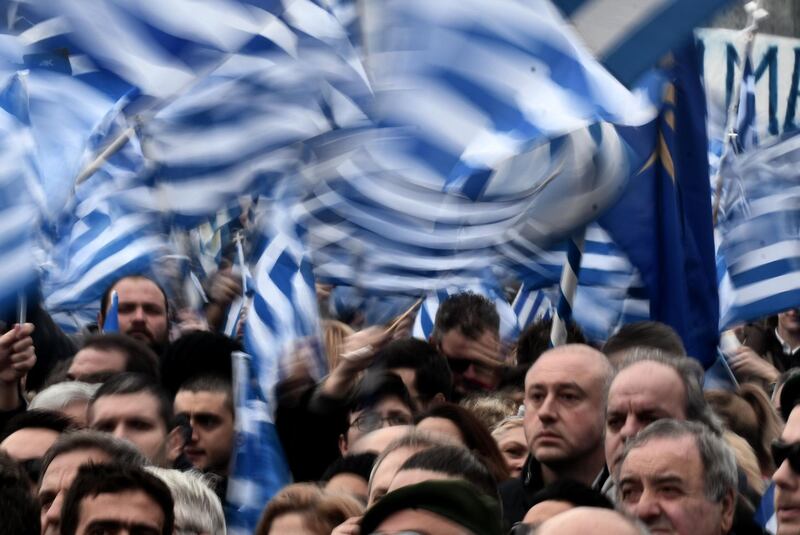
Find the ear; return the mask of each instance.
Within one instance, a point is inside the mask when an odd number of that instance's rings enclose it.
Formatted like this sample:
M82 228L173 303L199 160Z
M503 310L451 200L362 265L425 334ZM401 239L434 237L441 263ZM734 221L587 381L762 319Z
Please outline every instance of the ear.
M721 523L722 533L727 533L731 530L735 509L736 497L734 489L730 489L723 498L721 502Z
M177 426L168 433L166 443L166 456L170 466L172 465L182 452L185 445L185 443L181 427Z
M348 446L346 437L343 433L339 435L338 443L340 452L343 457L347 455L348 450Z

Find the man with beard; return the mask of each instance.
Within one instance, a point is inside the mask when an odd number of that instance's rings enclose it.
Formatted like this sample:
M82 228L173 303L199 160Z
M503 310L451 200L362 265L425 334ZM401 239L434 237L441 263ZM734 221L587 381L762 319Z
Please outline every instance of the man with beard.
M98 325L103 326L111 305L111 295L113 291L117 292L119 305L118 310L119 332L128 335L145 343L158 354L162 354L169 341L169 315L168 300L165 292L156 282L144 276L138 275L122 277L109 287L103 296L101 303L101 310L98 316Z

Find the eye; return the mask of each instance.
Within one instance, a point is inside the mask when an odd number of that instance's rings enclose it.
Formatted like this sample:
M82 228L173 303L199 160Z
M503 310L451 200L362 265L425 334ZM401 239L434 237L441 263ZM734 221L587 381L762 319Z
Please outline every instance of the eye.
M641 490L637 487L631 485L627 486L622 486L620 489L620 496L623 501L627 503L638 503L641 495Z
M92 428L98 431L106 433L113 433L115 426L113 422L99 422L92 426Z
M607 427L613 431L617 431L622 428L624 420L623 418L617 415L609 417L607 421Z
M578 402L581 398L577 393L569 391L559 393L559 399L564 402L569 404Z
M129 426L132 430L139 431L147 431L151 430L154 426L150 422L143 420L133 420L129 422Z
M677 498L683 496L683 491L680 487L673 485L669 485L663 487L659 489L659 493L666 498Z
M528 399L530 401L536 405L541 404L544 400L546 396L547 395L543 392L539 391L534 391L529 394Z

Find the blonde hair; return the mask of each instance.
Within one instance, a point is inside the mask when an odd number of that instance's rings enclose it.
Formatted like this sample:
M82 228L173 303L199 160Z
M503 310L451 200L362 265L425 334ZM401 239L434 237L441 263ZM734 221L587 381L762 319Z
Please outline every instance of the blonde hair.
M329 535L334 528L349 518L363 514L364 506L356 498L342 494L336 494L326 491L315 484L309 483L297 483L285 487L273 497L267 505L256 528L255 535L268 535L275 519L286 514L296 513L302 516L305 527L317 535Z
M749 486L760 494L763 494L766 489L766 485L761 473L757 457L753 449L744 438L729 430L725 430L723 434L723 438L733 451L735 456L737 465L744 473L747 479Z
M354 334L355 330L343 322L328 319L322 321L322 325L324 338L324 344L329 370L333 370L338 364L339 356L343 351L344 339L348 336Z
M491 431L492 437L498 442L505 434L514 429L523 426L523 416L509 416L497 424Z
M471 412L485 425L487 429L491 429L507 418L516 414L518 409L518 403L510 396L499 393L481 394L469 396L461 401L460 405Z

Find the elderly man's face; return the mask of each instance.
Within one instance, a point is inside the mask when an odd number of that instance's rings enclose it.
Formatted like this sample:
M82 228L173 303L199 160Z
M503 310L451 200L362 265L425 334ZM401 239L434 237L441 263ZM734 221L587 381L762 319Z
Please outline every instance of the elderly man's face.
M784 535L800 533L800 473L794 470L787 459L780 464L773 477L776 486L775 493L775 505L778 527L777 534ZM800 443L800 405L792 410L781 437L781 441L787 444L795 444Z
M643 428L654 421L665 418L685 420L686 391L678 374L670 367L660 363L644 361L634 364L620 371L611 384L608 395L606 421L605 446L606 461L610 471L614 473L619 456L622 452L626 441L634 436Z
M683 436L675 438L655 438L630 451L620 466L618 482L618 504L628 514L641 520L652 532L683 535L717 535L728 533L732 523L734 504L733 492L718 504L707 497L704 478L705 470L693 436Z

